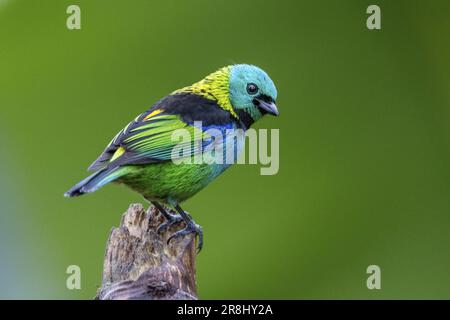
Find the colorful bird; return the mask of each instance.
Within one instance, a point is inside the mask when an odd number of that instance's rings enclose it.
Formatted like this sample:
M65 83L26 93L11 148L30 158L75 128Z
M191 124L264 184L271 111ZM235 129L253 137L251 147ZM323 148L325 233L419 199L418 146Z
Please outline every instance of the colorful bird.
M116 135L103 152L88 169L97 171L79 183L65 193L65 197L73 197L93 192L111 182L122 183L141 194L159 210L166 220L160 227L159 232L176 222L182 221L186 222L186 227L172 235L169 239L196 232L199 238L198 249L201 250L203 243L203 230L179 204L190 198L206 186L231 165L230 161L186 161L209 152L214 155L223 151L223 160L231 154L234 159L243 147L245 136L234 133L245 131L256 121L266 114L279 115L275 102L277 95L276 87L266 72L256 66L244 64L238 64L224 67L191 85L176 91L161 99L147 111L137 117ZM180 132L188 134L189 140L182 142L174 138ZM174 208L179 215L168 213L163 205Z

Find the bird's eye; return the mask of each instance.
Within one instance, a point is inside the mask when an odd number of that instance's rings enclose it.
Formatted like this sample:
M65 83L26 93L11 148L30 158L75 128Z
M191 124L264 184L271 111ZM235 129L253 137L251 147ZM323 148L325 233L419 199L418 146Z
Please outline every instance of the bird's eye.
M253 83L249 83L248 85L247 83L247 90L248 94L253 95L257 93L259 89L257 85Z

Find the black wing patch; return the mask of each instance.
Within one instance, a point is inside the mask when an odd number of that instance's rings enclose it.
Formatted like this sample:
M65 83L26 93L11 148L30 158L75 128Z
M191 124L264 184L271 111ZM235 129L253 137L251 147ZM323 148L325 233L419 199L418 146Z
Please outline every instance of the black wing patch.
M181 93L179 94L169 95L160 100L148 110L137 117L124 128L115 136L102 153L88 168L89 171L98 170L106 167L111 160L117 149L123 145L124 140L128 138L133 130L142 125L147 117L157 110L162 110L159 114L174 115L178 115L182 121L189 125L197 121L201 121L203 126L217 125L218 126L224 125L237 121L229 112L221 108L215 101L190 93ZM153 162L149 159L140 163L146 163ZM242 123L238 123L238 127L242 127Z

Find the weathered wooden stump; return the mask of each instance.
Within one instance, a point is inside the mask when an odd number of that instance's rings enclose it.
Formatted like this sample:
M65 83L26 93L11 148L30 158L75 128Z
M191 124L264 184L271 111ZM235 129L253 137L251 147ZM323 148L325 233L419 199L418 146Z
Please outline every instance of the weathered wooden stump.
M133 299L156 300L188 300L197 299L195 262L196 256L196 250L195 235L193 234L177 239L172 239L169 245L166 240L172 233L185 227L185 223L180 223L169 228L161 234L156 233L158 227L165 219L153 205L146 211L141 204L132 204L122 217L120 227L112 229L107 243L104 262L102 285L97 294L96 299Z

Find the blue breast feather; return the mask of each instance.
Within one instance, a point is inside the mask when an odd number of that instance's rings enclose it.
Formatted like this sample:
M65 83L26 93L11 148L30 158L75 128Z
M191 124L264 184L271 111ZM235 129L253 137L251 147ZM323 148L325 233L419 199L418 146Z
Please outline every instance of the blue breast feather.
M221 158L222 159L221 163L217 163L221 167L227 168L230 165L236 162L243 148L245 140L245 132L237 128L236 124L232 123L222 125L215 125L203 126L201 127L202 131L209 134L211 138L202 140L202 146L203 152L211 151L211 155L217 159ZM221 153L221 156L217 155L217 153Z

